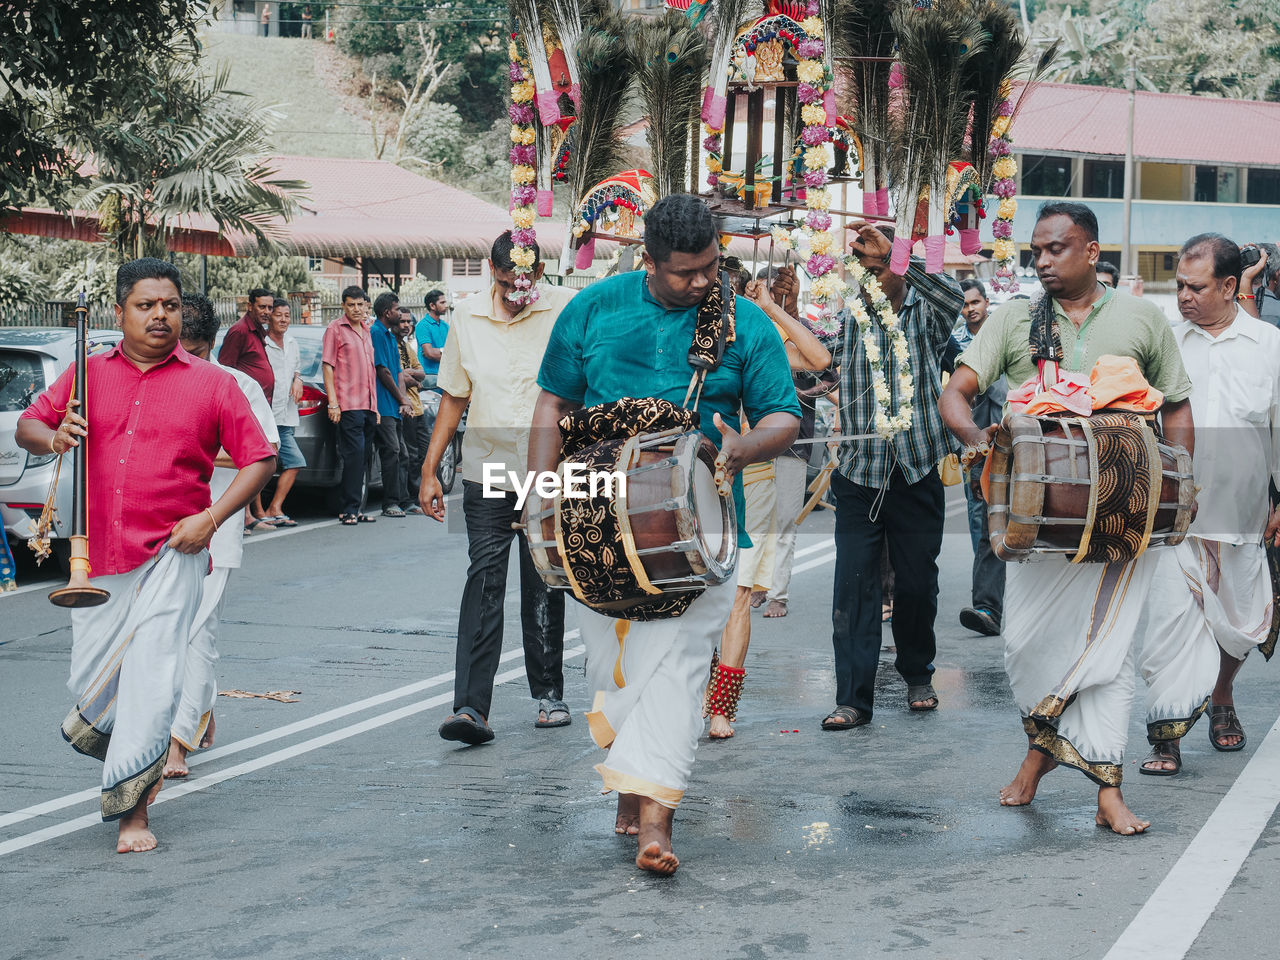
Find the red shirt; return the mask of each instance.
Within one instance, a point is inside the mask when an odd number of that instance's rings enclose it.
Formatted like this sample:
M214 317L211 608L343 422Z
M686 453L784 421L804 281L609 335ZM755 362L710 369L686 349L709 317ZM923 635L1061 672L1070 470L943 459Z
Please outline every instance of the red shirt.
M109 353L90 357L86 368L89 432L87 471L87 527L92 574L98 576L129 572L155 555L167 540L176 522L211 505L209 484L217 451L224 447L238 468L275 456L236 379L209 363L198 361L177 344L169 357L143 373L115 346ZM61 423L75 375L73 365L22 414L55 429ZM239 523L238 515L225 521Z
M377 411L376 380L373 345L370 332L371 324L365 323L354 326L344 314L328 325L323 335L322 362L333 367L335 391L340 410L362 410Z
M274 372L269 360L265 344L267 333L250 312L246 314L228 329L218 355L218 361L225 366L234 367L249 375L261 386L267 401L272 401L274 385Z

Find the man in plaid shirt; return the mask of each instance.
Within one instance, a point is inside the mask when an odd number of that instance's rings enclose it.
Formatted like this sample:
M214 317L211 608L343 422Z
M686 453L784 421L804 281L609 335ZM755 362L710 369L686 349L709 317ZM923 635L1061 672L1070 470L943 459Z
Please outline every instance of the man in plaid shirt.
M857 236L849 245L863 267L878 281L897 314L908 345L913 387L911 427L892 437L845 441L839 449L839 465L830 485L837 506L833 633L837 707L822 723L824 730L850 729L870 722L881 639L881 554L887 537L888 555L896 576L893 636L897 651L895 666L906 683L908 707L916 711L936 710L939 700L931 684L935 646L934 623L937 608L939 555L944 521L944 489L937 470L939 460L949 452L949 436L936 408L940 389L940 358L964 299L958 285L950 276L925 274L920 260L913 260L905 276L897 276L889 270L890 237L868 222L851 225ZM878 406L872 386L872 372L856 321L846 308L841 342L831 350L840 367L840 422L845 434L874 433ZM890 336L864 297L890 388L889 414L897 412L899 399Z

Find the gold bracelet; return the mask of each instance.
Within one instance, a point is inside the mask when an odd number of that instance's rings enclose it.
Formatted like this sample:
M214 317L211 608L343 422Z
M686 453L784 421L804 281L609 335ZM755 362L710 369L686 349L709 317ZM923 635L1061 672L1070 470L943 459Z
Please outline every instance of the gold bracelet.
M215 527L215 532L218 530L220 525L213 514L210 508L206 506L205 511L209 516Z
M56 429L54 433L51 437L50 440L51 453L56 455L60 453L57 450L54 442L57 435Z

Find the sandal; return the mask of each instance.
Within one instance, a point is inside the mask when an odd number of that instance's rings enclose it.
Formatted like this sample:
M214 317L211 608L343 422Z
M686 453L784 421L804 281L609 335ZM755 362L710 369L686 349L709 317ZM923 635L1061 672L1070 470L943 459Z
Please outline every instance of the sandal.
M357 514L356 517L357 522L362 523L377 523L376 519L368 516L364 514Z
M853 707L845 706L839 706L822 721L820 726L824 730L846 730L868 724L871 719L870 714Z
M356 525L358 521L356 515L352 514L341 514L338 518L341 525Z
M940 701L936 692L930 683L921 685L909 685L907 692L908 708L914 712L929 712L937 709ZM917 703L927 704L932 701L931 705L916 706Z
M250 534L257 532L261 527L261 532L271 532L277 528L264 518L255 518L244 525L244 534Z
M494 732L472 708L463 707L439 726L439 735L446 740L462 742L468 745L477 745L491 742L495 737Z
M1235 752L1243 749L1246 743L1246 736L1233 705L1217 705L1211 704L1209 709L1210 719L1209 734L1212 746L1220 752ZM1227 745L1219 742L1222 736L1236 736L1240 738L1238 743L1234 745Z
M1139 767L1139 774L1155 776L1172 776L1180 772L1182 763L1179 743L1172 741L1160 741L1152 745L1150 752ZM1174 764L1174 769L1169 769L1154 767L1148 767L1147 764L1155 762L1170 762Z
M297 527L299 523L286 515L283 514L265 518L265 521L277 527Z
M570 725L571 721L571 715L567 706L561 699L540 698L539 703L539 716L535 723L535 727L542 728L552 728ZM562 715L558 719L557 715Z

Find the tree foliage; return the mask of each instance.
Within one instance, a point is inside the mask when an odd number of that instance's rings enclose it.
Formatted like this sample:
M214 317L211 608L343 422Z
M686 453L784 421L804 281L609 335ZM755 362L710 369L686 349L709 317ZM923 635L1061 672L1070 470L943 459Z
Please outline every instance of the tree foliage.
M310 272L305 257L253 257L233 258L207 257L206 292L212 298L245 296L250 289L261 288L270 290L280 295L315 289L314 275ZM199 256L179 254L174 259L182 274L184 290L199 291L201 265Z
M97 111L145 78L142 67L154 57L170 54L175 46L196 50L196 28L208 12L208 0L151 0L145 3L87 3L82 0L42 0L38 3L5 4L4 27L0 31L0 129L3 133L3 161L0 165L0 213L39 200L63 206L66 189L76 180L74 158L67 148L65 133L91 124Z

